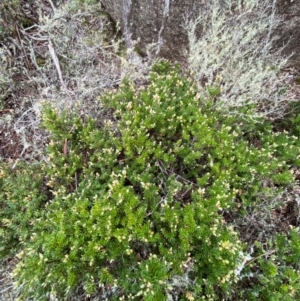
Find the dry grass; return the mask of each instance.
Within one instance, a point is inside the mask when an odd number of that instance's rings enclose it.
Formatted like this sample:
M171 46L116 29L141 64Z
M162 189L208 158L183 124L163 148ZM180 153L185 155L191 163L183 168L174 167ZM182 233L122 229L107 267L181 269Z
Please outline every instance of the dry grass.
M1 65L2 69L0 83L1 100L5 100L5 111L0 112L3 117L0 125L1 129L2 158L34 160L40 160L42 152L47 141L47 134L39 129L42 103L51 103L59 110L75 110L80 112L83 116L96 118L100 123L105 113L99 104L98 99L106 90L117 88L123 77L128 76L135 80L145 81L148 65L130 50L126 50L120 33L101 6L97 1L89 1L92 3L84 3L69 0L57 8L53 5L44 7L47 1L34 13L39 14L38 22L28 27L18 26L18 38L23 46L19 50L14 64L8 61L11 46L15 41L11 39L6 39L6 47L1 47L1 57L6 63ZM13 80L13 76L18 76L19 85Z

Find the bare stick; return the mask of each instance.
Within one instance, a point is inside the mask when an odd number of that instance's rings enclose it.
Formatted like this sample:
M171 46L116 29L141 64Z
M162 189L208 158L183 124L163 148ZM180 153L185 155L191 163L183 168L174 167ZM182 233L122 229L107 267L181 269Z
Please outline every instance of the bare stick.
M48 45L49 51L55 65L56 69L58 73L59 79L62 87L66 88L66 86L63 80L62 74L58 58L57 57L51 41L49 38L48 43Z
M53 11L55 11L55 7L52 1L50 0L47 1L50 3L50 4Z

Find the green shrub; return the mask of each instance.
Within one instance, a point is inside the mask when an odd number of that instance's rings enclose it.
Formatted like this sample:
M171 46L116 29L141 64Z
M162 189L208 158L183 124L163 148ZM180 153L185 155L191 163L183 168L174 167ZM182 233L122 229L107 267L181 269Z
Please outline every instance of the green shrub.
M299 202L297 194L297 183L284 179L283 174L294 173L296 178L300 166L299 155L300 146L299 133L300 120L298 115L299 107L299 102L291 103L291 112L284 119L273 122L267 122L255 123L250 126L246 123L243 124L244 137L258 148L264 148L275 147L275 156L280 159L278 166L281 172L276 175L276 185L268 180L264 181L264 194L255 202L243 202L240 209L240 215L235 218L234 224L241 237L243 242L247 242L247 258L244 262L237 285L232 287L233 294L231 300L262 300L266 301L283 300L291 301L300 299L300 283L299 248L300 244L299 231ZM283 165L290 167L284 173L281 169ZM279 216L275 212L282 212Z
M94 120L48 106L44 109L43 124L51 133L46 164L42 170L52 196L41 215L33 222L30 238L23 242L24 248L18 255L20 261L14 273L23 298L30 297L36 300L46 300L50 296L63 300L72 297L80 284L87 295L95 293L111 300L211 300L230 299L239 276L239 270L245 258L243 245L233 227L224 219L227 211L238 211L241 204L257 203L261 195L271 192L262 186L265 179L276 185L284 186L292 181L292 175L288 170L288 164L281 162L280 145L266 140L263 147L258 147L248 140L252 128L248 126L248 134L242 131L244 127L233 118L222 115L221 111L211 109L210 101L202 103L191 80L181 74L178 66L171 67L165 60L154 65L149 87L136 87L125 79L118 92L109 92L99 103L110 112L100 125Z
M32 227L36 220L41 216L45 202L47 198L47 192L43 183L43 179L41 171L41 166L37 164L30 165L26 164L20 164L14 169L3 163L1 163L0 168L0 259L9 255L14 255L16 251L20 251L23 247L23 243L29 240L30 235L32 234Z
M256 247L255 256L249 260L237 287L235 289L233 300L249 300L278 301L282 300L287 301L292 301L300 299L300 280L299 276L300 270L299 262L300 258L300 246L299 229L292 229L289 235L281 234L274 235L273 239L269 239L266 244L256 243Z

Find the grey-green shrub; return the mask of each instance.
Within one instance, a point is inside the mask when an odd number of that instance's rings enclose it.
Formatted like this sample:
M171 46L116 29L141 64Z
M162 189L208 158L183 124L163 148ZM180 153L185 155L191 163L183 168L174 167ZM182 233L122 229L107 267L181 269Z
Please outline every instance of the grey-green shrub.
M249 112L243 116L248 119L256 116L265 116L269 118L281 117L285 112L288 99L283 93L287 80L285 75L279 73L286 64L287 58L281 54L282 49L275 50L276 34L275 30L280 22L279 18L275 11L276 1L262 0L239 1L229 0L224 1L210 0L205 2L196 19L187 20L186 24L189 40L189 51L188 56L189 68L198 85L201 95L208 95L203 86L218 88L219 92L215 106L221 108L232 114L242 114L238 108L251 107L253 113Z

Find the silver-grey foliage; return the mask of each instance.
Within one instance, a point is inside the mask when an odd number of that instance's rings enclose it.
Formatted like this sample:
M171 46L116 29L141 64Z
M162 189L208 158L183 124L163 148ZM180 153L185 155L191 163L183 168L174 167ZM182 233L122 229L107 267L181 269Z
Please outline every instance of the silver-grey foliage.
M260 0L240 1L228 0L209 0L197 19L185 21L189 40L189 67L199 87L199 91L207 97L207 89L202 89L205 85L211 88L220 89L220 94L217 98L216 107L232 112L237 113L237 108L253 105L255 109L249 117L259 116L276 117L282 115L287 102L283 90L287 80L280 72L288 60L281 55L282 49L272 50L277 38L273 33L280 21L275 12L276 1Z

